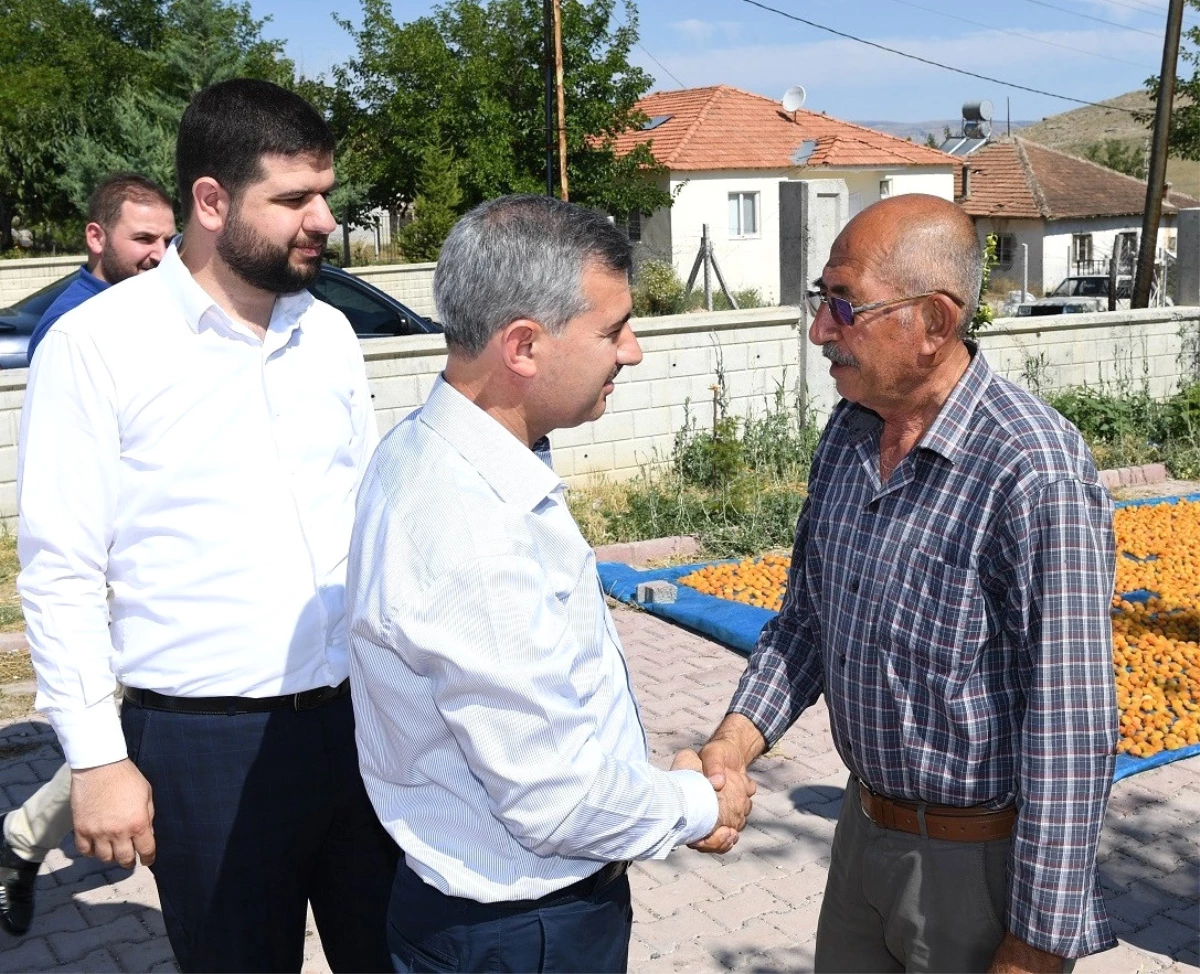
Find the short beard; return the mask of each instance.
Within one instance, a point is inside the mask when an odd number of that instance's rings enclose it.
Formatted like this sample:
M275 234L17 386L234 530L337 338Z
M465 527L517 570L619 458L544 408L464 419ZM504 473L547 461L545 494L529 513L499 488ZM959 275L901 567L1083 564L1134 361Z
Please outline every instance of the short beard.
M834 342L828 342L823 344L822 349L823 356L835 364L850 367L857 367L858 363L856 359L848 353L839 349Z
M320 271L320 259L298 268L292 265L289 259L291 246L277 247L261 237L243 220L236 206L232 211L223 233L216 240L216 251L226 265L246 283L255 288L269 293L280 294L296 292L304 289L316 280ZM325 237L316 242L324 249Z
M130 266L119 261L115 253L106 248L101 253L99 264L102 279L110 285L116 284L138 274L140 270L137 265Z

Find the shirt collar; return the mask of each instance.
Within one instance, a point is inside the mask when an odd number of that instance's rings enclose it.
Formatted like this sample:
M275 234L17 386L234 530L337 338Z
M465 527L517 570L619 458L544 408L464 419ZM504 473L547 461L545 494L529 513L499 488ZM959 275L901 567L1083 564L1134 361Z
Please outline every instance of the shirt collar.
M439 376L420 412L420 419L465 458L505 502L531 510L563 486L563 482L548 465L548 455L530 449L497 421Z
M966 370L953 389L934 420L918 442L917 448L930 450L953 462L970 430L970 424L975 410L991 380L992 373L975 341L965 340L971 360ZM883 421L877 413L857 404L850 404L851 411L846 420L848 433L854 441L877 435Z
M179 256L178 247L183 237L177 234L156 269L164 278L168 291L174 295L190 328L197 333L204 327L220 322L225 331L231 330L244 337L249 331L235 321L195 280ZM279 337L266 343L277 347L286 343L292 332L300 327L303 314L315 301L307 289L277 296L267 331Z
M976 408L991 381L992 373L975 341L965 340L971 359L968 367L953 389L929 428L918 443L918 448L929 449L953 463L970 431L970 425Z

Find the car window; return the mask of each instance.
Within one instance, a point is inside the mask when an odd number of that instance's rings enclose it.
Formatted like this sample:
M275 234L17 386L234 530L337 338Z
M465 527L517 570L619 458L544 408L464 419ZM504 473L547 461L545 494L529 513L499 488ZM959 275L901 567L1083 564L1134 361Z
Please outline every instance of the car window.
M319 299L332 305L345 314L358 336L392 336L416 333L421 331L405 320L390 307L350 284L323 275L310 287L310 291Z
M1107 297L1108 289L1108 279L1087 277L1079 279L1079 285L1075 292L1078 296L1101 297Z

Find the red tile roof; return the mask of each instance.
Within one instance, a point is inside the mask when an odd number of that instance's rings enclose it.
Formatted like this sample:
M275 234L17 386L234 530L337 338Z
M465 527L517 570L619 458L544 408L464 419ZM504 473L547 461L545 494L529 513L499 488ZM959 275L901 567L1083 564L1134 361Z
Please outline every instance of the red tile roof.
M969 194L964 200L961 167L955 172L955 197L972 216L998 218L1060 219L1105 216L1142 215L1145 205L1146 183L1091 162L1017 137L995 140L965 159L971 170ZM1175 213L1179 207L1194 207L1200 203L1185 194L1171 193L1163 205L1163 213Z
M938 150L810 111L785 112L777 101L726 85L653 93L639 100L636 107L650 118L670 116L650 131L640 129L624 132L615 140L618 156L647 141L656 160L671 171L696 171L793 168L802 165L830 168L919 166L958 167L961 161Z

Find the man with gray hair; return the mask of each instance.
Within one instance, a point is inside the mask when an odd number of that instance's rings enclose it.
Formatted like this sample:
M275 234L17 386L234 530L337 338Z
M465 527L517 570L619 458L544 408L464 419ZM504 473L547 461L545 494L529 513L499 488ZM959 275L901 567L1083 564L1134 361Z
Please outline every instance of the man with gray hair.
M567 509L563 483L548 466L548 433L601 417L618 373L643 357L630 325L630 243L604 215L549 198L517 195L482 204L459 221L442 248L433 287L448 346L448 363L423 406L390 432L374 456L360 492L347 579L351 664L361 769L376 812L406 854L398 868L389 913L389 945L396 970L624 971L631 927L628 860L663 857L677 845L705 840L710 851L727 851L744 824L754 786L746 776L729 773L720 792L700 773L697 755L683 751L670 772L651 765L624 657L598 581L592 552Z
M715 786L726 771L739 777L823 693L835 744L851 775L842 804L816 936L816 971L1062 971L1072 959L1114 946L1096 876L1096 853L1115 761L1116 717L1109 611L1115 560L1111 504L1079 432L1038 398L992 372L967 331L979 291L982 262L974 225L963 209L935 197L904 194L863 209L840 233L810 298L810 340L822 348L842 400L835 408L815 454L781 613L765 627L725 717L700 756Z

